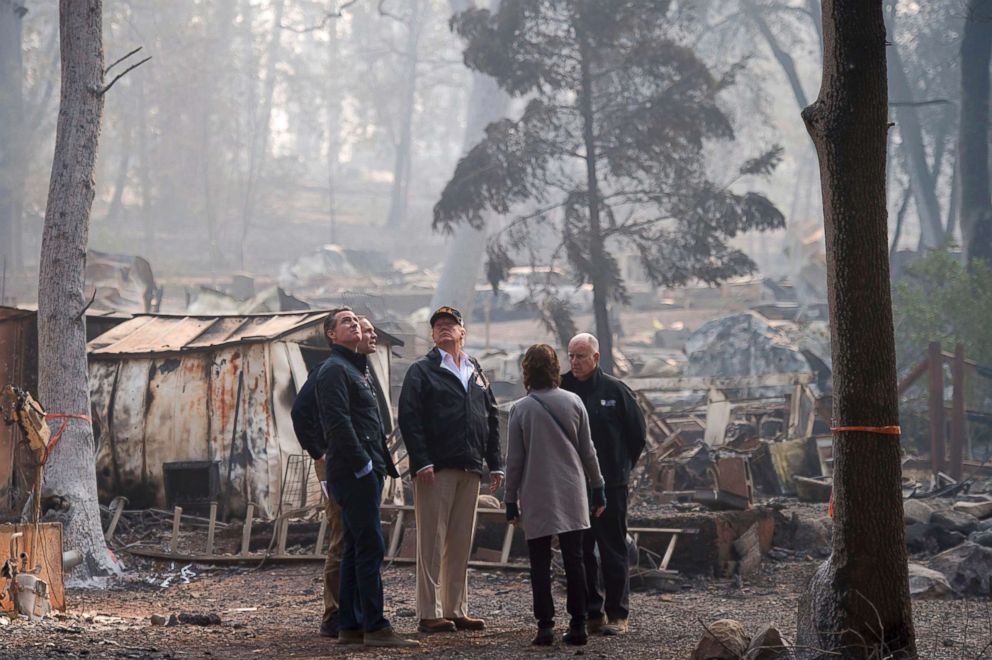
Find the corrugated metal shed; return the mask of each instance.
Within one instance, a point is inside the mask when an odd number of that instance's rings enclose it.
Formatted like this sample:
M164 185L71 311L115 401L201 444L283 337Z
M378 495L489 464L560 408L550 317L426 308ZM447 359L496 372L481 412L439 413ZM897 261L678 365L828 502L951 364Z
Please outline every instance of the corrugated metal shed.
M197 316L139 315L91 341L88 347L90 356L131 355L148 355L216 349L231 345L266 342L285 339L300 343L309 339L321 340L321 325L327 311L308 311L287 313L232 316Z
M328 352L321 327L327 311L229 316L190 316L140 315L89 342L89 374L97 458L97 478L102 500L118 494L128 496L132 506L164 506L163 463L181 461L219 461L220 485L219 501L225 514L239 516L251 501L260 516L271 517L278 513L283 479L290 456L303 453L292 429L290 411L297 392L312 367ZM380 332L380 348L369 363L380 383L390 383L390 350L399 340ZM313 476L306 490L319 499L319 488ZM388 385L384 393L386 406L390 406Z

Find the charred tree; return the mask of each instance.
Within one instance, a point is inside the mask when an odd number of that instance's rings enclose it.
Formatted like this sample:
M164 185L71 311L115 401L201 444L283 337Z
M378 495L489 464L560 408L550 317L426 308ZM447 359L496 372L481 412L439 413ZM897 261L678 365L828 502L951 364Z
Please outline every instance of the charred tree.
M38 320L39 397L48 412L72 417L51 421L53 434L66 422L61 438L51 451L45 472L45 489L67 498L71 505L63 520L65 549L80 549L85 559L79 570L88 577L119 572L105 545L97 496L93 430L88 418L90 406L86 356L84 274L90 214L95 190L93 177L103 108L104 82L104 58L102 44L102 0L60 0L61 92L53 163L44 226L39 279Z
M992 0L970 0L967 13L961 47L961 106L959 154L960 208L961 232L965 255L968 261L977 258L992 266L992 203L990 199L989 145L990 59L992 52Z
M822 86L817 100L802 113L819 158L823 199L833 364L834 482L834 523L832 556L820 566L799 601L798 642L806 657L866 658L871 657L915 658L901 492L900 441L891 427L898 425L898 399L887 246L885 172L887 124L886 36L881 0L827 0L823 2L824 50Z

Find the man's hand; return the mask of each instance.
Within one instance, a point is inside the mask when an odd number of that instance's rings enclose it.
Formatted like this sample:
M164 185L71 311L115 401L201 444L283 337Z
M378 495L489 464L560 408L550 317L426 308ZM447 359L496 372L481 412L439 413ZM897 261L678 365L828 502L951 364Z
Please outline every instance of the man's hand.
M424 469L416 474L416 478L419 484L426 485L432 485L435 479L435 475L433 467L429 467Z
M504 480L504 475L499 473L491 473L490 477L490 493L495 494L502 484Z

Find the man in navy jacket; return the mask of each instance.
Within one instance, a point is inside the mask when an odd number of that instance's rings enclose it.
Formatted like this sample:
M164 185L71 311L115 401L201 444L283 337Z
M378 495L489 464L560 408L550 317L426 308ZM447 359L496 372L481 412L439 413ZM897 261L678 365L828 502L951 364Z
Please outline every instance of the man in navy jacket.
M379 508L385 476L399 477L387 446L376 395L367 377L367 357L357 351L363 339L360 320L349 308L335 312L325 325L325 334L331 342L331 355L320 368L316 384L318 410L327 448L326 473L329 490L341 507L344 532L344 549L341 562L339 627L338 638L340 643L396 647L418 646L417 642L398 637L383 613L383 595L381 567L385 552Z

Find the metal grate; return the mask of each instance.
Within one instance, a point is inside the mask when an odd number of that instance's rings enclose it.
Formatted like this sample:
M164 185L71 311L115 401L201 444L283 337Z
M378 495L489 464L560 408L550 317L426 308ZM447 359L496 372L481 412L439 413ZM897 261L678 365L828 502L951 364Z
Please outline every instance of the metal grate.
M295 454L289 456L286 466L280 493L279 514L306 506L307 500L307 482L313 462L312 458L306 454Z

